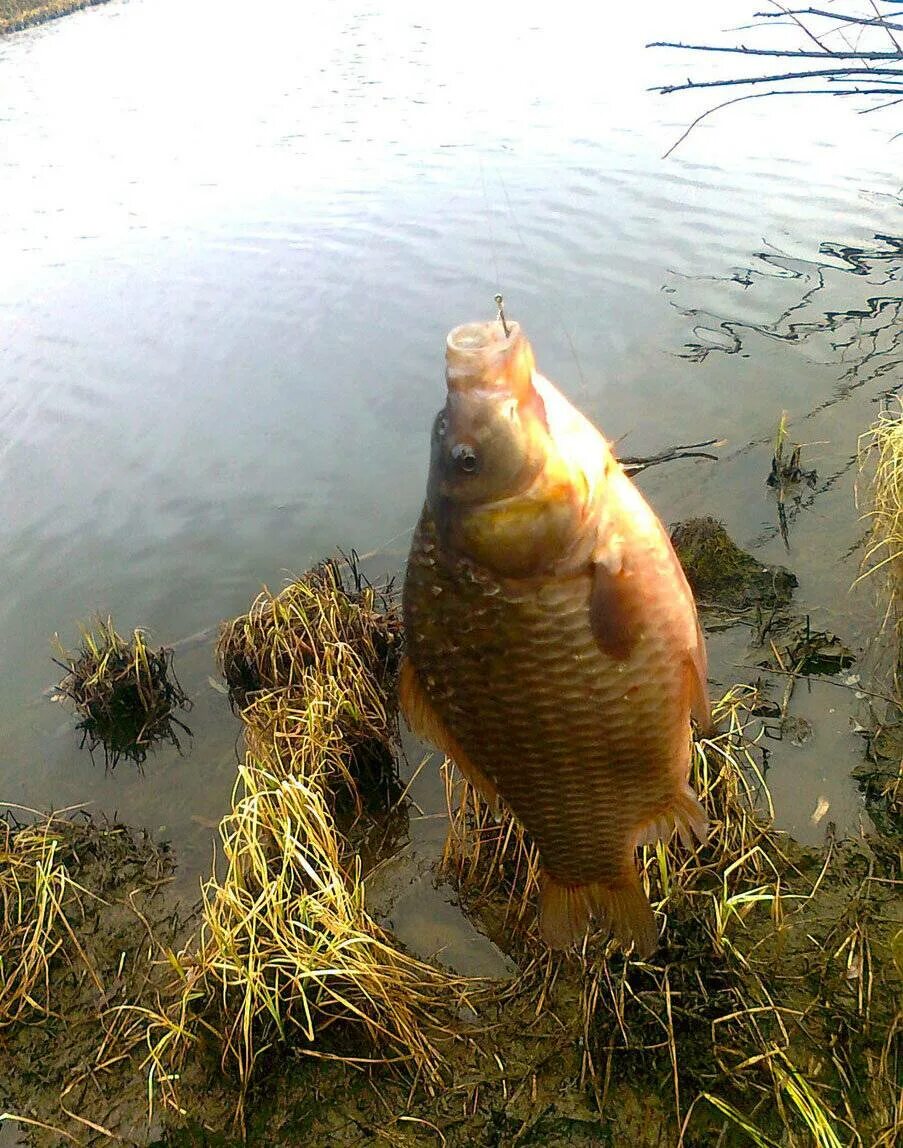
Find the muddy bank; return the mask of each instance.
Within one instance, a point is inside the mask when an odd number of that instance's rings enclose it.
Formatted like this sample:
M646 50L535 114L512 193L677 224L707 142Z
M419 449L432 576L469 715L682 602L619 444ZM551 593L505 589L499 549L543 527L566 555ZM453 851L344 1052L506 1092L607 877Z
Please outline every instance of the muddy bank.
M441 1044L441 1077L432 1084L416 1080L399 1064L366 1064L373 1048L347 1031L332 1032L314 1048L295 1036L264 1051L245 1101L246 1143L265 1145L571 1145L632 1142L640 1146L678 1143L682 1125L687 1147L750 1142L726 1111L742 1114L760 1130L763 1143L808 1144L806 1112L834 1127L841 1140L889 1146L895 1142L894 1085L901 1050L900 981L892 944L900 928L900 856L877 840L834 844L822 855L782 839L772 859L779 866L783 900L776 906L750 884L729 897L719 951L706 934L697 900L718 897L717 887L671 898L667 938L652 961L637 964L612 953L602 964L530 954L522 938L506 940L522 966L521 977L484 994ZM117 1143L160 1146L241 1145L234 1119L238 1079L222 1061L217 1031L201 1027L177 1082L179 1109L162 1106L148 1051L161 1029L140 1040L142 1008L154 1014L171 991L180 924L164 912L157 885L168 863L155 849L118 826L80 826L62 835L67 863L90 891L68 915L74 934L51 960L51 1010L7 1029L0 1045L0 1105L41 1123L21 1127L29 1143L40 1145ZM496 931L505 908L497 898L472 912ZM812 1101L799 1110L792 1104L796 1084L810 1090Z
M107 0L0 0L0 34L20 30L31 25L39 24L87 7L105 3Z

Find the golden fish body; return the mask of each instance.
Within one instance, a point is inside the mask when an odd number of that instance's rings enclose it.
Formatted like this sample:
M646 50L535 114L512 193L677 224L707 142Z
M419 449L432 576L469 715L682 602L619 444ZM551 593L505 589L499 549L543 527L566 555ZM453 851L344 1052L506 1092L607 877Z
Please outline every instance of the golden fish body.
M675 824L702 837L706 820L688 785L691 708L701 721L708 721L705 650L687 582L659 520L612 456L603 437L534 369L528 344L517 329L501 340L495 326L471 324L449 335L449 401L437 424L428 499L413 539L403 594L407 644L400 699L410 725L450 755L489 798L499 793L538 845L545 875L540 918L544 938L559 947L580 940L592 916L644 953L653 949L658 934L635 867L637 843L667 834ZM508 460L503 466L489 460L494 447ZM516 433L511 433L511 402L517 402ZM457 350L466 338L465 367ZM474 456L473 470L457 473Z

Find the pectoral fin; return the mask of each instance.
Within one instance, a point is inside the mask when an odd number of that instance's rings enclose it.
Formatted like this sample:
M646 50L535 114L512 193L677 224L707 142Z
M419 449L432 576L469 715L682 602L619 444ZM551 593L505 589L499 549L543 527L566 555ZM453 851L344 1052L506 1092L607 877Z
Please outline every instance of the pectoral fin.
M593 564L590 600L590 622L593 634L602 651L614 659L621 661L628 659L642 633L642 612L639 587L636 579L626 564L616 557L600 556Z
M452 759L462 774L478 791L487 803L493 807L497 804L498 794L495 785L479 768L474 765L452 734L447 729L432 706L409 658L405 656L402 660L399 679L399 703L408 725L413 733L432 743L439 750Z
M657 841L668 841L676 828L683 846L693 848L694 839L704 845L708 835L708 818L691 787L687 784L674 798L669 806L639 829L636 841L637 845L653 844Z

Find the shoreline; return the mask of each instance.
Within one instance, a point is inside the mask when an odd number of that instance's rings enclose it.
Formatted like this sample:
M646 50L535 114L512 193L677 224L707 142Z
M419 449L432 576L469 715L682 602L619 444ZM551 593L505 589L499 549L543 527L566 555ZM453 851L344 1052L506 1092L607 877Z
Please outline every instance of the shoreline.
M108 0L42 0L0 0L0 35L14 32L64 16L81 9L104 3Z

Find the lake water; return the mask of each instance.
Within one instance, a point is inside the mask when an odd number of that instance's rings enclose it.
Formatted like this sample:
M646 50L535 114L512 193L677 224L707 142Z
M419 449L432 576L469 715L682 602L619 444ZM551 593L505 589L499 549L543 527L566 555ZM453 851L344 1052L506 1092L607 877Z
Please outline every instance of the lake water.
M856 441L901 376L901 152L892 112L862 117L841 100L759 100L722 111L699 127L670 159L661 156L710 99L649 94L647 87L715 66L643 46L654 38L706 39L749 16L752 3L648 4L593 17L582 4L271 3L257 11L220 0L117 0L0 41L0 653L0 800L39 808L87 803L174 842L181 889L194 896L233 784L239 728L214 684L211 627L338 546L376 552L366 567L373 575L399 571L424 490L430 419L442 402L444 335L453 324L490 315L497 290L530 336L541 368L630 455L704 438L725 438L719 463L680 462L649 471L640 483L664 520L711 513L764 562L785 562L799 575L798 608L860 651L877 624L870 592L851 593L863 530L854 501ZM190 753L159 752L140 776L125 763L110 777L79 748L71 719L43 693L55 679L50 636L74 646L78 622L111 611L120 629L148 626L156 642L178 643L176 669L194 699ZM824 836L810 816L821 798L841 831L854 831L865 814L849 770L862 759L853 692L821 681L796 690L793 713L814 723L806 744L774 743L769 776L780 824L809 841ZM436 771L424 770L414 792L426 815L381 890L387 913L418 950L455 952L463 921L428 875L443 828ZM782 408L819 481L791 511L789 553L777 533L775 504L764 483ZM746 630L712 637L713 671L723 684L749 678Z

